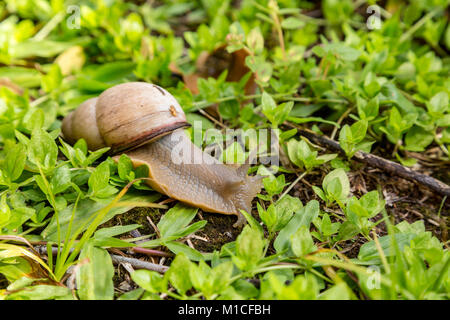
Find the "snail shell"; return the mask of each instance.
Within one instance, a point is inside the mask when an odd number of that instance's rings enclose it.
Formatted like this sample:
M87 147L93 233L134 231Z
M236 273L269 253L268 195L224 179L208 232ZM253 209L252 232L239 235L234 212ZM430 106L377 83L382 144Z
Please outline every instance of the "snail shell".
M168 134L177 129L188 126L184 112L176 99L164 89L156 85L142 82L130 82L117 85L106 90L97 98L92 98L82 103L76 111L71 113L63 120L62 129L63 135L71 144L81 138L85 139L90 150L95 150L106 146L111 148L111 154L135 148Z

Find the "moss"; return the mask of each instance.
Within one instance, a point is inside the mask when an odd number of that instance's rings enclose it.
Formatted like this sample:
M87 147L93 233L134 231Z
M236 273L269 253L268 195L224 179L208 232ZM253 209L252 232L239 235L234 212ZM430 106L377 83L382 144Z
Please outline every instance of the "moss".
M146 217L150 217L152 221L156 224L160 219L163 213L157 209L147 208L135 208L131 210L122 214L116 216L112 219L103 224L100 228L106 227L110 227L119 225L140 224L142 227L138 229L141 234L145 235L154 233L154 230Z

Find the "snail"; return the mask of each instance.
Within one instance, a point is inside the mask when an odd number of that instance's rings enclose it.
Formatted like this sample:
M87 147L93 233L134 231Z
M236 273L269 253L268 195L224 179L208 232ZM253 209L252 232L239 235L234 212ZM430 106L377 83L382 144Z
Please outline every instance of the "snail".
M130 82L111 87L95 98L88 99L63 119L62 134L64 139L72 144L82 138L86 141L89 149L94 150L105 147L111 147L110 152L116 155L113 159L118 160L117 153L126 153L135 167L147 164L149 171L149 178L146 182L155 190L177 200L202 209L207 212L238 215L238 220L233 226L237 227L246 222L240 210L251 212L251 201L261 189L261 176L247 176L249 165L245 164L239 167L224 164L193 144L183 130L189 126L182 108L174 97L164 89L156 85L142 82Z

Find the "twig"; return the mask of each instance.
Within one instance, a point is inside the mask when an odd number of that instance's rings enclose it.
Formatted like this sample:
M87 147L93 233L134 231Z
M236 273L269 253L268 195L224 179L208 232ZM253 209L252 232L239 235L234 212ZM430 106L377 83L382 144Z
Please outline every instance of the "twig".
M150 217L148 216L146 217L148 221L157 234L159 238L161 237L160 232L158 228L154 223Z
M307 171L304 172L296 178L296 180L290 184L290 185L279 198L278 201L279 201L295 186L307 173Z
M32 39L37 42L40 41L44 40L51 32L64 18L66 14L63 10L52 17L52 19L35 35Z
M138 253L140 253L153 256L170 257L174 256L173 255L172 253L165 252L158 250L150 249L139 247L133 247L132 246L131 251Z
M129 263L133 268L138 269L145 269L158 272L161 273L165 273L168 269L168 267L148 262L133 258L124 257L117 255L111 255L112 262L116 264L123 263Z
M341 116L338 120L337 123L337 124L341 125L342 121L348 116L353 109L353 107L349 107ZM338 129L338 126L335 126L333 129L332 133L330 137L330 139L334 140L336 134Z
M210 120L212 121L219 126L224 129L228 129L228 127L221 122L216 119L210 115L202 109L198 109L198 112L202 114L202 115L206 117Z
M444 196L450 196L450 186L449 186L441 181L432 177L415 171L402 165L375 155L361 151L357 151L354 156L354 159L380 169L387 172L398 176L410 181L416 182ZM329 139L311 132L299 129L299 134L307 138L317 144L325 146L330 149L344 153L338 142Z

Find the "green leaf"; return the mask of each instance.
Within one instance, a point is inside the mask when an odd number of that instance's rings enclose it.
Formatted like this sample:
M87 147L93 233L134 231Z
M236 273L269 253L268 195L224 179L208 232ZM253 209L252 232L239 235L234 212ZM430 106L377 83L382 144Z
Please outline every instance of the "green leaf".
M310 200L305 206L295 213L291 220L287 224L279 233L277 237L274 242L274 247L278 254L286 250L290 249L290 240L292 235L297 231L300 226L305 226L309 229L311 223L319 214L319 203L315 200Z
M369 96L370 97L374 97L371 101L375 100L378 105L378 99L376 96L379 92L381 89L381 81L371 72L369 72L366 77L364 81L364 89ZM370 109L368 110L370 114L374 114L373 113ZM365 115L369 116L369 113Z
M23 206L24 207L19 207L15 208L11 211L11 215L9 220L7 224L6 224L4 228L13 232L22 226L25 222L31 218L36 215L36 210L32 208ZM0 226L1 228L1 224L0 222Z
M319 97L323 95L326 92L332 90L332 86L331 81L322 79L317 79L319 80L311 80L309 84L314 92L315 96Z
M369 217L369 213L366 207L365 208L362 204L356 197L352 197L349 201L346 208L347 209L347 213L348 215L353 214L359 217L364 217L368 218ZM358 225L359 225L358 221L353 221L353 220L350 215L348 219Z
M294 102L292 101L288 101L290 102L283 103L278 106L275 113L274 114L273 120L271 120L272 124L276 127L279 125L284 123L292 109Z
M81 251L79 259L79 267L76 278L77 282L77 292L81 300L112 300L114 297L114 285L113 283L114 269L110 255L105 249L95 247L89 241Z
M359 120L350 126L346 125L341 129L339 136L339 142L342 148L345 152L348 158L350 158L362 147L366 144L358 144L365 138L367 129L368 128L368 124L367 120ZM372 144L371 142L369 146Z
M171 242L166 242L165 244L169 250L176 254L180 254L182 253L186 255L190 260L195 261L199 261L204 259L205 257L198 251L182 243L174 241L169 241Z
M58 64L52 64L50 70L47 74L47 75L43 76L41 80L42 82L42 88L43 88L45 92L49 93L54 90L60 87L63 78L59 67Z
M315 193L318 197L324 201L327 201L327 198L323 190L320 188L316 186L312 186L312 188Z
M108 248L106 247L119 248L127 248L136 246L135 244L130 242L119 239L112 237L96 237L92 239L92 244L97 247L101 247Z
M433 96L429 103L427 103L427 107L430 113L433 117L439 117L443 115L444 113L448 111L449 107L449 98L447 93L442 91Z
M259 28L260 27L256 27L251 30L247 36L246 40L248 47L252 49L256 54L260 54L263 51L264 47L264 38Z
M322 183L323 188L329 197L331 196L333 200L345 200L348 196L350 192L350 186L349 181L344 169L339 168L332 171L326 175Z
M165 292L167 288L167 282L165 278L161 275L155 271L143 270L137 270L130 275L133 281L145 290L152 293L156 293Z
M349 125L344 125L340 131L339 136L339 141L340 145L346 154L347 155L351 154L353 150L354 146L352 131Z
M289 17L289 18L283 20L281 24L282 28L285 29L297 29L302 28L305 24L306 23L298 18L293 17Z
M324 213L322 217L322 219L318 228L324 237L328 237L336 233L338 230L340 226L340 223L332 223L328 214L326 213Z
M250 270L255 267L262 258L263 258L264 242L259 231L252 228L248 225L246 225L241 233L236 240L236 256L232 257L235 264L238 268L245 271Z
M314 244L314 242L307 226L303 225L291 236L291 244L292 250L295 256L301 257L312 252L317 250L317 248Z
M187 113L186 116L187 122L193 126L194 126L194 123L198 121L199 123L200 121L201 125L202 130L208 130L213 129L215 128L213 123L211 121L204 117L196 113Z
M95 151L89 151L89 155L86 159L82 164L83 166L87 166L93 163L94 162L106 153L111 148L107 147L106 148L102 148Z
M31 132L38 130L42 128L44 129L44 125L45 115L43 109L39 108L40 109L34 109L36 110L31 109L24 115L23 120L22 120L24 124L23 124L26 129Z
M407 133L405 137L405 149L411 151L415 151L419 152L424 151L426 147L432 143L434 139L434 135L430 132L418 126L413 126Z
M355 122L351 127L353 141L356 143L357 143L361 142L364 138L365 137L368 125L367 121L365 120L362 120Z
M350 239L357 235L360 231L360 229L355 224L348 220L343 223L339 229L338 237L339 241L345 241Z
M287 144L288 155L290 160L299 167L307 167L305 166L311 167L312 162L314 161L317 155L317 152L312 152L307 143L303 140L299 141L292 138Z
M102 91L108 88L114 84L118 83L127 77L131 76L136 66L134 62L128 61L116 61L114 62L106 63L99 65L90 65L89 68L84 68L82 73L77 77L79 88L91 92L95 92Z
M139 289L132 290L125 293L121 295L118 299L119 300L138 300L142 295L144 291L142 288L137 288Z
M359 201L360 201L361 205L370 213L369 216L370 218L373 217L383 210L385 203L385 201L381 199L379 194L378 191L374 190L374 191L369 192L362 196Z
M238 279L240 280L235 281L232 285L236 293L241 297L240 299L244 299L242 298L248 299L256 298L258 296L259 292L259 291L254 285L243 279Z
M68 167L69 166L63 166L56 169L50 181L50 185L53 193L55 195L59 193L64 192L71 184L71 180L70 171Z
M107 187L108 185L110 173L109 166L110 165L106 162L102 162L101 164L96 167L94 171L91 175L88 182L89 187L91 192L95 194L95 192L97 192Z
M385 83L382 87L381 91L385 97L389 100L393 100L400 109L404 112L408 114L409 113L417 113L416 108L395 86L394 84L390 83Z
M0 229L5 226L9 224L11 216L11 211L6 201L6 194L4 194L1 196L0 203Z
M265 210L263 209L259 203L257 203L257 209L260 217L263 222L267 227L269 231L273 232L274 231L274 227L277 219L275 206L272 204Z
M289 195L285 195L285 196L277 201L275 205L276 217L276 223L273 230L275 231L279 231L289 222L292 217L294 213L299 211L302 209L303 205L299 198L293 197Z
M96 213L111 202L113 199L112 195L108 198L100 199L96 201L89 199L83 199L78 202L75 212L70 237L74 235L76 230L80 230L80 232L86 230ZM72 203L58 213L58 219L60 226L61 237L64 239L71 219L74 208L74 204ZM129 191L122 197L122 201L135 202L153 202L160 198L160 194L139 194ZM50 222L44 230L42 231L41 236L48 241L57 241L58 222L55 216L53 216ZM130 210L135 206L132 205L112 208L101 222L101 224L111 219L116 215L124 213Z
M351 291L345 282L341 282L324 291L320 296L320 300L350 300L351 297L350 294Z
M271 114L276 107L276 105L275 101L270 94L268 94L265 90L262 95L261 102L263 113L266 113Z
M212 298L213 294L220 294L226 288L229 283L233 270L233 266L230 261L221 263L213 268L209 267L202 259L198 265L192 264L190 270L190 278L194 287L204 295L208 299Z
M262 86L267 86L267 83L270 79L272 75L273 69L273 68L272 64L264 60L265 59L261 56L247 56L245 60L246 64L251 71L257 75L257 77L256 82L260 84Z
M27 287L17 292L14 292L6 296L6 300L72 300L74 299L71 292L69 288L59 286L45 285L37 285L35 286Z
M360 51L351 47L347 46L346 45L342 43L337 42L335 43L331 43L326 45L328 52L332 53L338 57L340 59L341 59L345 61L353 61L357 60L361 53Z
M94 238L112 237L129 232L138 228L142 226L138 224L132 224L130 225L120 226L116 226L107 228L103 228L96 231L94 235Z
M14 58L22 59L34 56L43 57L47 58L52 57L61 52L77 44L81 44L89 40L89 38L84 38L80 37L74 41L67 41L67 42L45 39L38 41L28 40L17 44L14 51L15 51Z
M371 261L375 259L379 259L379 254L374 241L370 241L362 245L358 255L358 259L364 261ZM396 249L392 250L392 246L391 235L387 235L379 238L380 246L386 257L389 257L396 254ZM409 246L411 241L418 235L410 233L403 233L401 234L395 234L395 240L401 251L405 246Z
M92 173L88 180L89 192L90 196L96 198L104 198L108 197L117 192L117 189L109 185L110 171L109 162L105 161L98 165Z
M267 177L263 179L263 184L264 188L271 197L282 192L284 188L287 184L285 182L285 176L282 174L276 177L276 178L272 176Z
M180 294L184 295L192 286L190 279L189 272L191 264L190 260L182 253L177 255L175 259L172 262L169 269L166 273L165 276L172 285Z
M117 166L118 166L118 173L120 178L126 180L127 180L129 175L133 168L133 165L131 160L126 154L122 154L119 159Z
M18 179L21 175L24 169L26 160L26 156L25 147L20 143L15 145L7 152L4 163L3 172L9 179L12 182Z
M54 140L49 133L42 129L38 129L33 132L30 142L28 146L28 152L30 160L37 166L39 164L43 168L44 172L52 170L56 164L58 152L58 148Z
M178 203L166 212L157 225L162 237L164 238L176 235L188 225L197 214L198 208L191 207L180 203Z
M35 279L24 276L8 285L8 286L6 289L9 291L16 291L24 288L30 285L37 280Z
M230 101L225 101L220 103L218 109L220 114L223 118L224 119L231 119L236 118L239 114L239 104L237 100L228 100Z
M33 68L18 67L14 66L7 67L0 67L0 78L7 78L19 85L26 88L38 87L41 83L41 73L37 70Z

